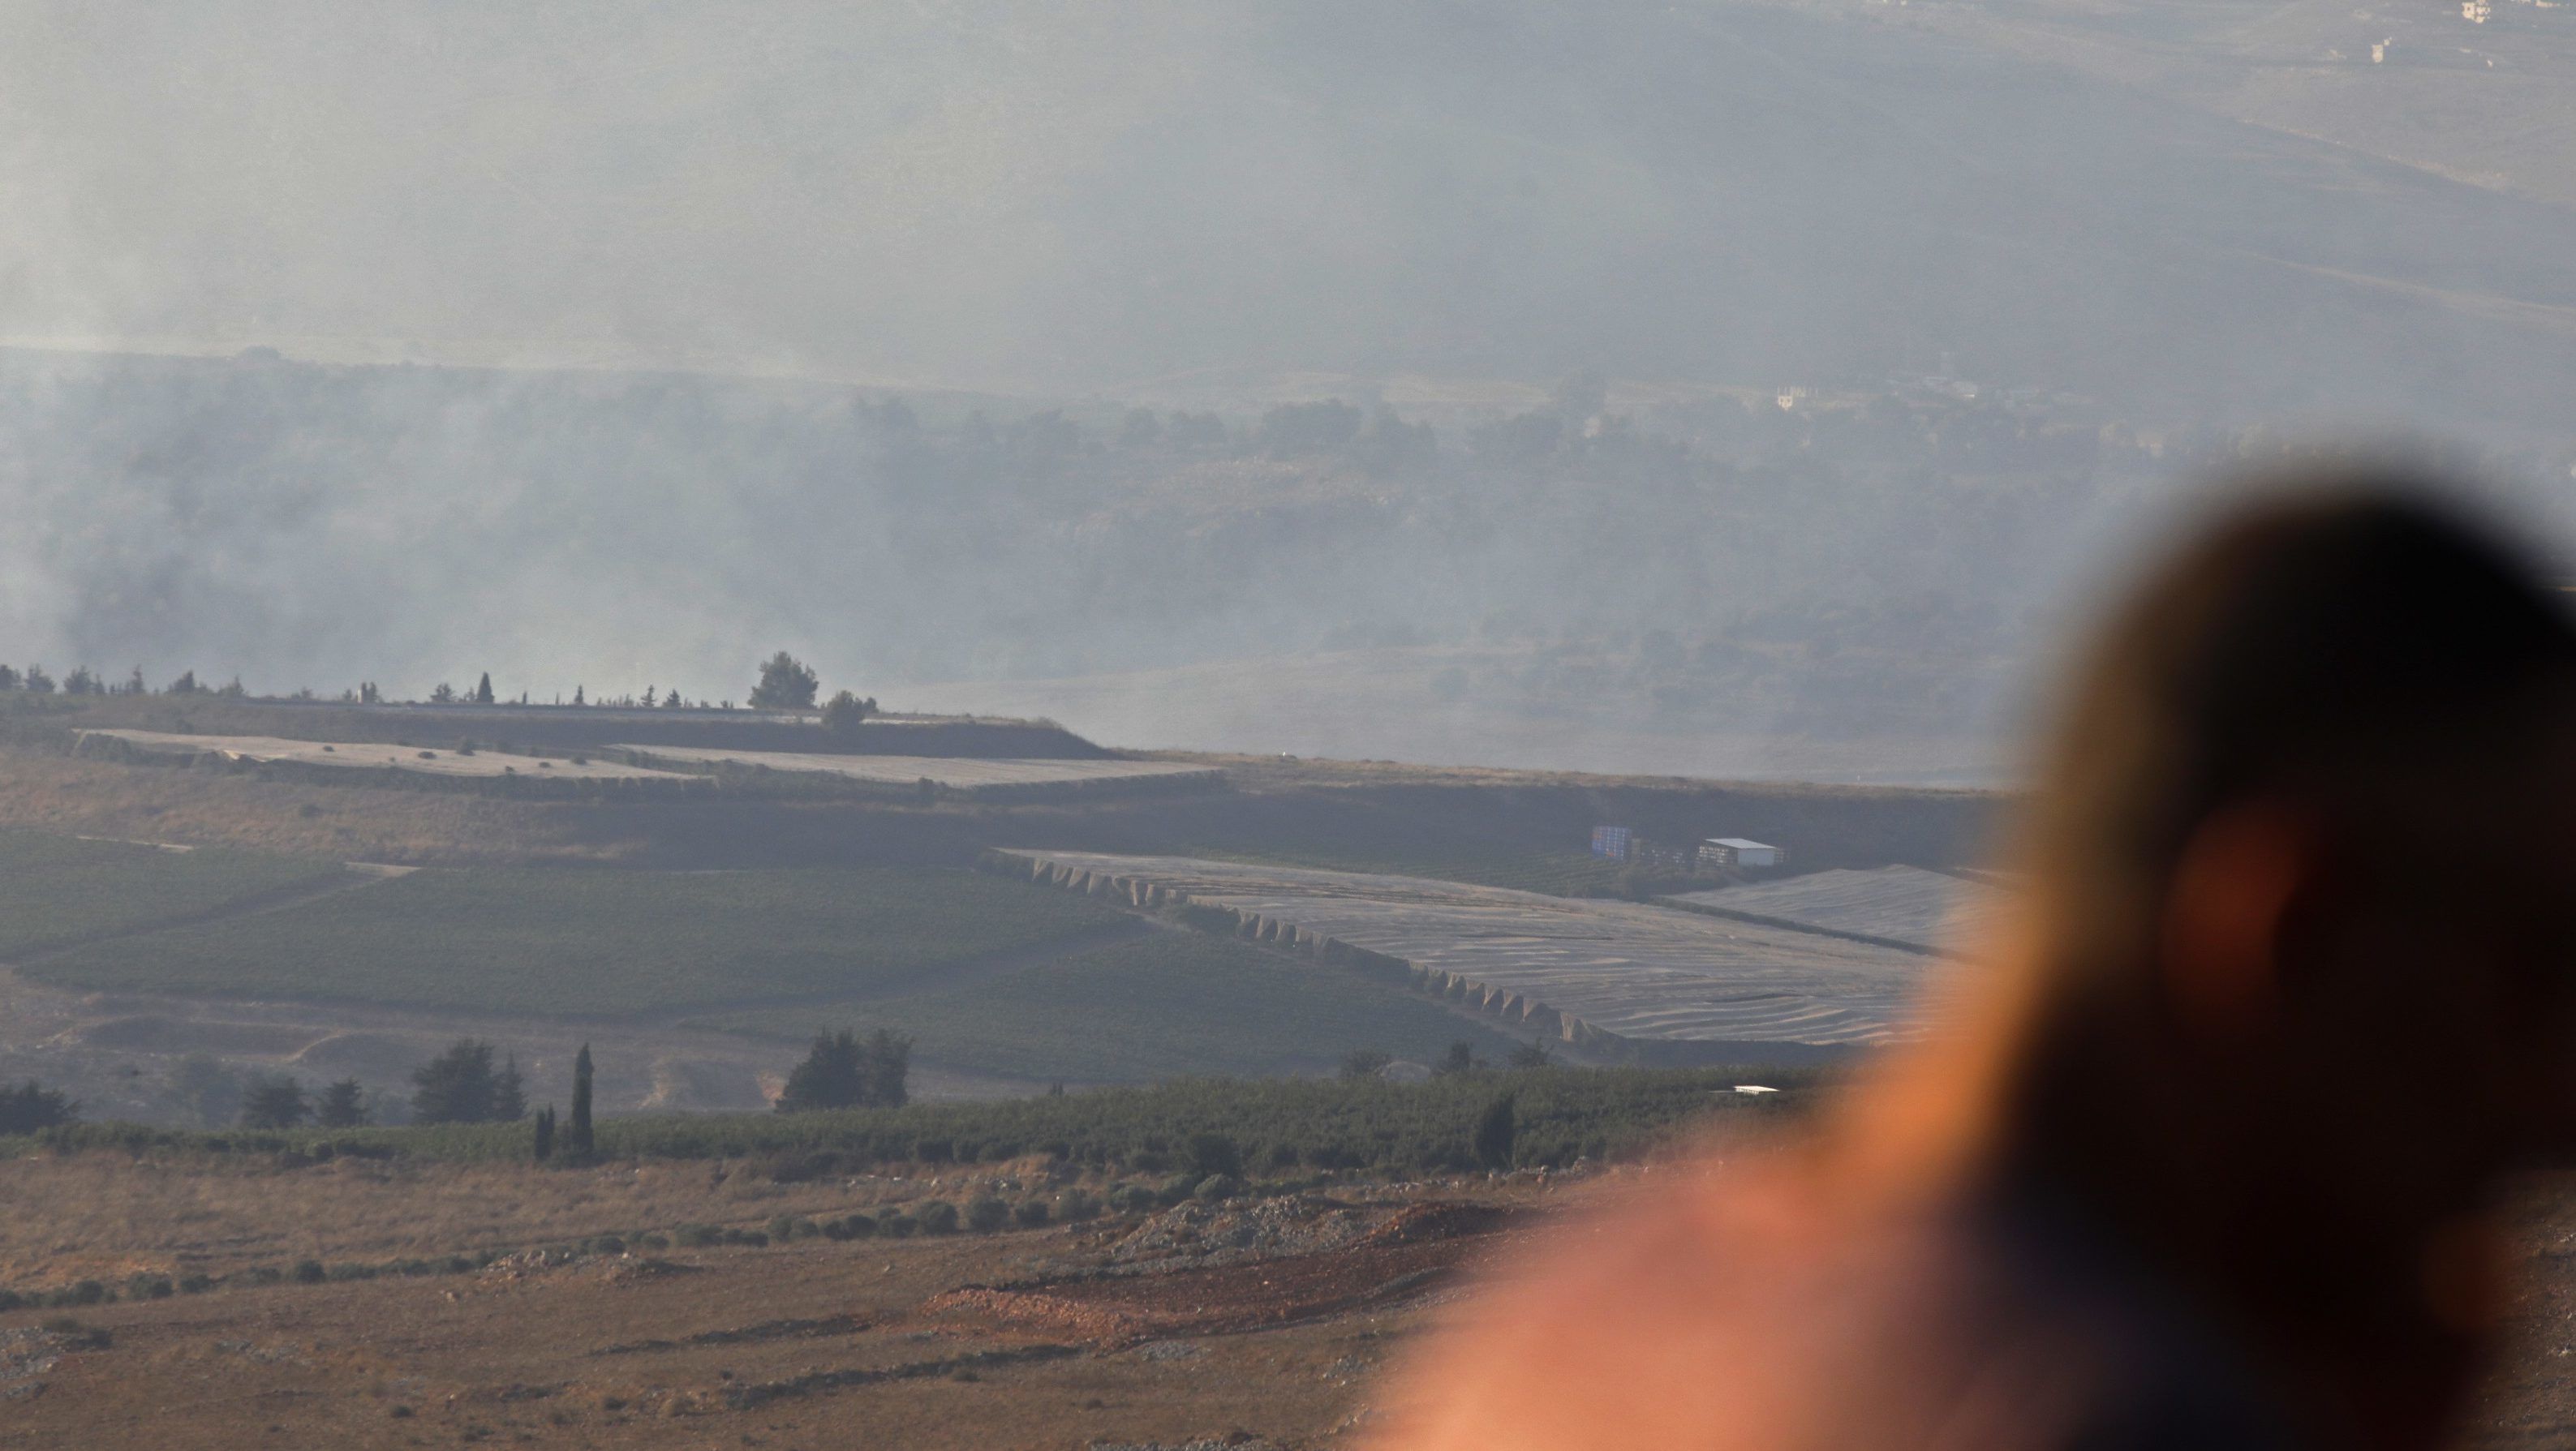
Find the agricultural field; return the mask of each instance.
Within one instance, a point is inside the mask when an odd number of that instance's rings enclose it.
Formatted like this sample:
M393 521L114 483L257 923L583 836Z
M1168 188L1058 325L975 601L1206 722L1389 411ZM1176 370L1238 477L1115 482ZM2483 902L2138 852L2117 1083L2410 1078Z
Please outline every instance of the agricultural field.
M1888 941L1931 953L1989 924L2002 907L2007 893L1991 883L1911 867L1897 866L1866 870L1831 870L1778 880L1742 884L1657 899L1670 905L1750 921Z
M1150 760L988 759L878 754L833 754L775 751L730 751L689 747L628 745L607 747L647 765L689 770L729 768L821 776L869 785L910 788L926 780L946 791L981 797L1041 798L1055 795L1094 794L1128 788L1208 787L1221 783L1224 773L1202 766Z
M738 1031L799 1037L825 1026L891 1027L914 1036L919 1056L951 1068L1026 1078L1106 1083L1208 1075L1264 1076L1330 1071L1352 1049L1372 1048L1427 1065L1453 1041L1468 1040L1481 1057L1498 1061L1514 1041L1415 993L1346 970L1218 936L1160 927L1131 939L993 977L889 1000L727 1014L702 1024Z
M311 741L262 736L197 735L122 729L80 731L80 739L85 749L120 747L146 756L184 758L211 754L234 762L357 770L374 770L463 779L490 779L522 774L547 780L606 782L654 781L675 784L691 779L684 774L588 757L578 752L533 757L499 753L488 749L429 748L377 743Z
M136 930L302 890L326 887L347 873L335 862L219 848L183 849L19 831L0 831L0 961L44 947Z
M1069 939L1123 920L1113 909L969 870L889 868L675 872L563 869L429 869L290 909L95 944L28 966L26 975L40 983L79 988L228 997L273 997L477 1011L619 1017L745 1000L916 992L959 965L991 954Z
M1407 976L1417 987L1484 1008L1509 1032L1538 1032L1608 1056L1801 1060L1884 1043L1908 1033L1929 960L1917 952L1623 902L1581 901L1415 878L1264 867L1192 859L1067 852L1012 852L1037 879L1144 903L1185 905L1220 913L1247 932Z
M1398 852L1359 846L1343 849L1308 844L1271 850L1218 850L1188 853L1222 861L1381 875L1409 876L1569 897L1603 897L1618 894L1627 883L1623 866L1578 851L1482 852L1428 848Z

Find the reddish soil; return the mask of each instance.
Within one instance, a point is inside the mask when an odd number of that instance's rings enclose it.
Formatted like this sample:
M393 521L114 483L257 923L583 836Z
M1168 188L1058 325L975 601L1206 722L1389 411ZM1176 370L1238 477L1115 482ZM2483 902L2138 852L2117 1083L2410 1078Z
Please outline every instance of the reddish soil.
M1020 1328L1068 1334L1102 1346L1169 1337L1270 1329L1400 1301L1450 1276L1504 1227L1527 1218L1492 1205L1448 1202L1417 1205L1404 1210L1353 1244L1330 1251L1205 1267L1110 1276L1067 1277L1014 1287L968 1287L935 1297L924 1311L975 1316Z

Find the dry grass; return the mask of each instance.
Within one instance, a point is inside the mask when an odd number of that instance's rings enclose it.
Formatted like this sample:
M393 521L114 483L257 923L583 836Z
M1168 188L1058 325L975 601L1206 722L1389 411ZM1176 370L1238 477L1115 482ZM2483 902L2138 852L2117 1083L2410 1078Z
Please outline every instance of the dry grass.
M282 854L344 860L419 861L609 860L629 853L632 843L587 838L585 817L544 804L513 802L478 796L293 784L247 776L86 760L28 748L0 747L0 825L124 839L234 846Z
M666 1231L686 1223L753 1226L779 1214L813 1216L934 1197L964 1199L971 1185L1027 1173L1027 1166L996 1164L906 1178L886 1174L783 1186L740 1163L646 1161L573 1169L341 1159L299 1168L221 1158L146 1160L95 1152L66 1158L29 1158L0 1165L0 1287L24 1290L140 1272L212 1274L303 1259L373 1263L399 1258L518 1248L609 1233Z

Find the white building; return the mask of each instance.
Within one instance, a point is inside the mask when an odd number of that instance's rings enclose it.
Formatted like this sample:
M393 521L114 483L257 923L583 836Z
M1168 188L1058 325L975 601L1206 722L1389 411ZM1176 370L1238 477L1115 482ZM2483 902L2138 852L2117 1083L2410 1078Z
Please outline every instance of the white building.
M1785 854L1780 848L1743 838L1716 838L1703 841L1698 854L1699 865L1704 869L1725 869L1743 867L1772 867L1780 864Z

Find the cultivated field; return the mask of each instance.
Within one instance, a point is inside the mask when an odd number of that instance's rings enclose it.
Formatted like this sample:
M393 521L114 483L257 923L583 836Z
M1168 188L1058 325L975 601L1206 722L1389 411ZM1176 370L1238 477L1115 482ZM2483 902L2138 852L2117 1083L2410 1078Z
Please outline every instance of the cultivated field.
M1763 923L1794 926L1908 945L1932 953L1987 926L2004 905L2005 891L1988 883L1912 867L1894 866L1867 870L1834 870L1660 898L1666 904Z
M1070 938L1122 920L1109 909L992 876L960 870L885 868L661 872L569 870L431 869L288 909L95 944L25 967L35 981L86 989L367 1003L491 1012L621 1017L716 1004L918 991L958 965L991 954Z
M0 830L0 961L48 946L129 931L330 884L346 873L337 863L224 849L174 849L138 843Z
M144 755L183 758L212 755L240 763L387 771L464 779L494 779L523 773L549 780L608 782L656 781L678 785L691 779L683 774L605 760L576 758L580 753L530 757L479 750L395 746L373 743L304 741L276 737L195 735L116 729L79 732L84 747L94 741L113 742Z
M995 976L898 998L829 1006L733 1013L701 1020L705 1025L785 1036L809 1035L820 1024L892 1027L913 1035L923 1059L970 1072L1086 1082L1138 1082L1179 1075L1263 1076L1329 1071L1351 1049L1374 1048L1427 1065L1453 1041L1468 1040L1480 1056L1497 1060L1513 1043L1491 1027L1399 987L1328 964L1181 928L1155 927L1133 938Z
M992 759L874 754L857 755L769 751L730 751L684 747L608 746L637 761L689 771L722 768L814 775L878 786L912 788L927 780L943 790L990 798L1042 799L1055 796L1100 794L1125 789L1171 789L1215 786L1223 781L1223 772L1202 766L1150 760Z
M1001 853L1040 880L1133 902L1187 904L1224 913L1246 933L1368 965L1432 992L1485 1009L1510 1032L1537 1032L1609 1055L1695 1055L1700 1061L1795 1058L1885 1042L1904 1032L1928 964L1914 952L1623 902L1581 901L1413 878L1266 867L1203 860L1064 852Z

